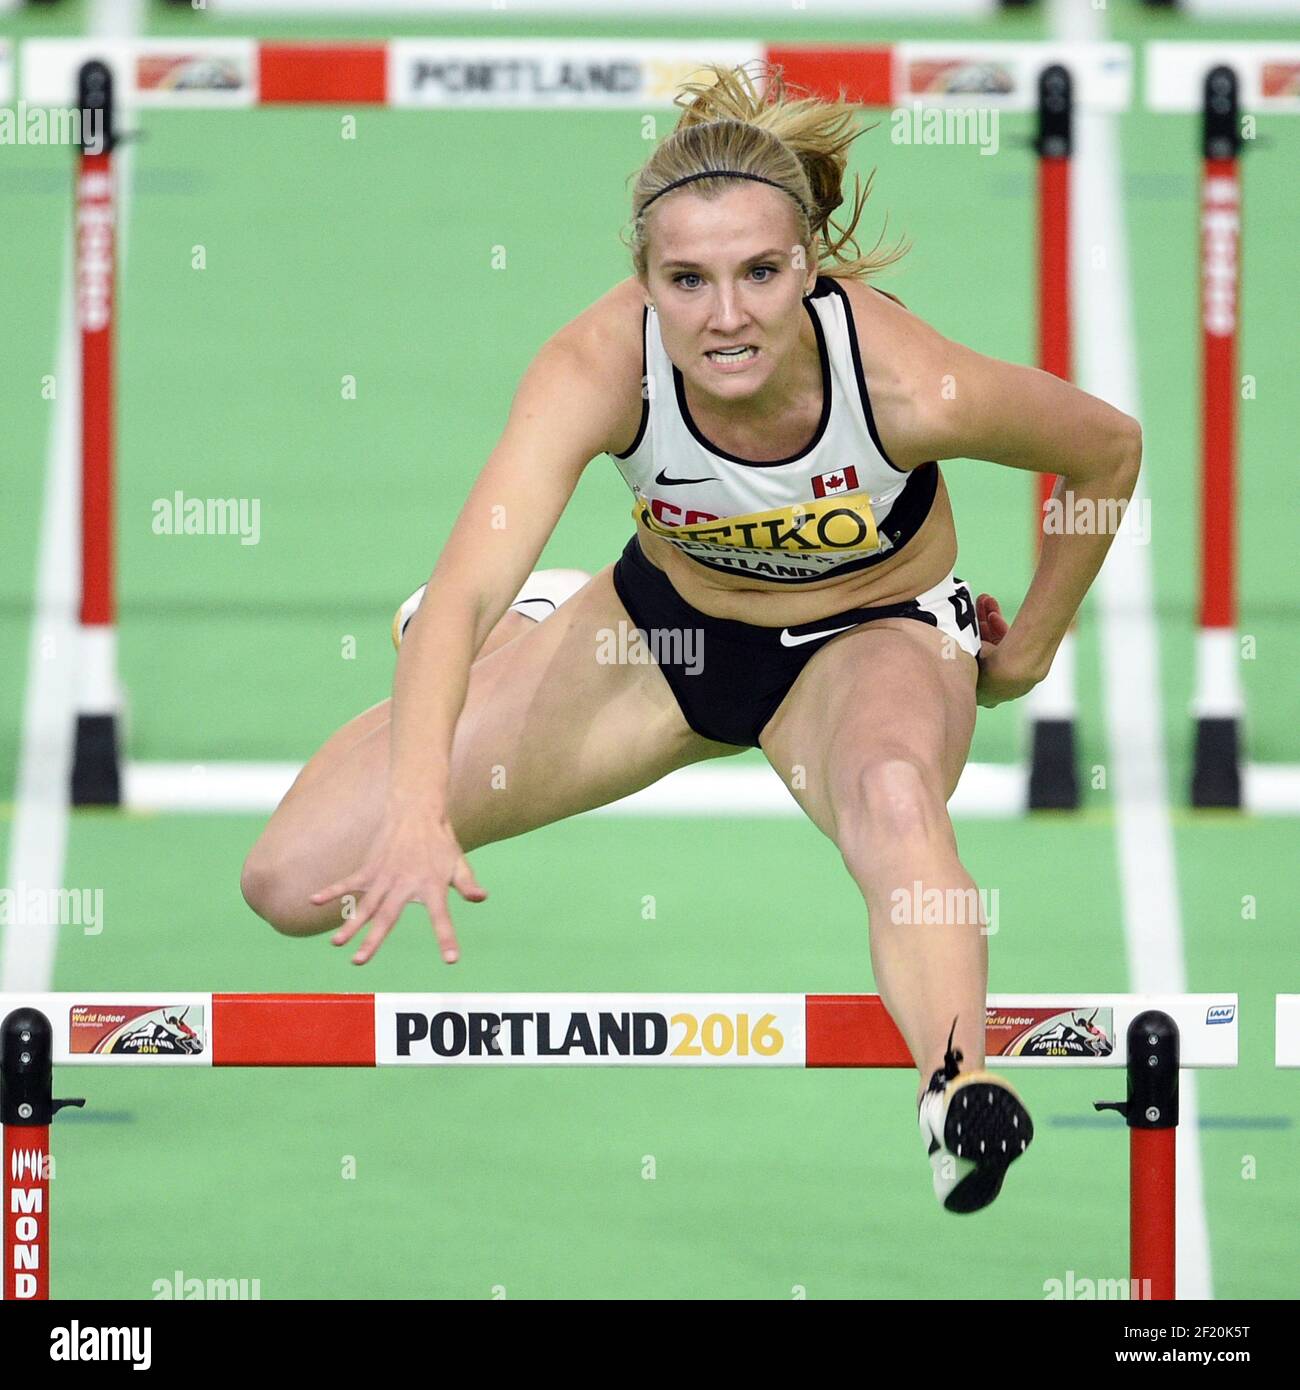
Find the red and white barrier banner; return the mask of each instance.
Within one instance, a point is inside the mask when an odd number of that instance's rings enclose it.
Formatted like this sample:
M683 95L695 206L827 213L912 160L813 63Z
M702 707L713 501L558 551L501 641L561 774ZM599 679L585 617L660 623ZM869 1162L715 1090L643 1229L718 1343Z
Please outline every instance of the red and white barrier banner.
M698 74L702 62L717 62L729 67L762 59L763 46L747 41L681 41L598 39L416 39L396 39L387 44L388 104L405 107L488 108L620 108L669 107L681 83Z
M1300 42L1184 42L1164 41L1145 46L1145 101L1148 108L1159 111L1198 113L1203 109L1205 76L1217 66L1234 68L1239 81L1239 99L1242 110L1300 114Z
M143 106L198 107L245 107L257 104L257 44L251 39L149 40L77 38L24 40L19 46L19 93L31 105L67 106L75 103L79 67L91 60L103 61L112 71L115 101Z
M852 1067L911 1067L913 1060L878 996L821 994L210 994L142 991L0 995L0 1018L16 1007L36 1007L51 1020L55 1065L157 1064L170 1066L583 1065ZM1107 995L1101 994L990 995L986 1020L986 1055L996 1065L1124 1066L1128 1024L1140 1013L1155 1008L1171 1015L1179 1028L1183 1066L1228 1067L1237 1063L1237 1000L1235 994Z
M80 64L95 57L111 66L118 101L139 106L228 107L287 104L387 105L400 107L557 109L670 107L680 83L711 61L730 66L764 60L783 66L787 79L829 99L843 90L848 101L865 106L939 105L1028 111L1036 108L1038 75L1049 65L1061 63L1073 74L1075 104L1081 109L1113 111L1128 108L1131 90L1132 54L1128 45L933 41L861 46L806 46L727 40L625 40L614 38L417 38L355 43L260 43L252 39L28 40L21 45L20 89L32 105L66 105L71 101Z
M1127 109L1132 99L1133 50L1125 43L969 42L947 40L904 42L893 45L893 89L888 104L903 105L914 101L943 105L987 105L1006 110L1036 110L1038 103L1038 79L1044 68L1060 64L1070 72L1073 82L1072 101L1079 110L1116 111Z

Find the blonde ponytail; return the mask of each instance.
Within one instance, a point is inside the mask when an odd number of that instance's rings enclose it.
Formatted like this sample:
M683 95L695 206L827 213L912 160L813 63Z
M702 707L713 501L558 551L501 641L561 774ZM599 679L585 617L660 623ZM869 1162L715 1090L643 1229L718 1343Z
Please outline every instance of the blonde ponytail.
M692 191L709 198L736 184L723 177L700 177L708 170L732 170L775 185L790 195L802 244L808 247L819 271L842 277L865 279L897 261L907 251L903 243L882 252L883 230L869 253L862 255L854 235L874 178L874 169L863 187L855 173L852 215L843 225L831 217L846 199L842 187L850 144L864 131L855 124L856 109L844 100L843 88L837 101L790 95L799 88L785 82L782 68L764 62L760 63L762 90L744 66L704 65L709 78L683 83L673 101L683 112L672 134L658 146L636 176L630 237L626 239L638 277L645 279L649 233L647 204L670 185L689 178Z

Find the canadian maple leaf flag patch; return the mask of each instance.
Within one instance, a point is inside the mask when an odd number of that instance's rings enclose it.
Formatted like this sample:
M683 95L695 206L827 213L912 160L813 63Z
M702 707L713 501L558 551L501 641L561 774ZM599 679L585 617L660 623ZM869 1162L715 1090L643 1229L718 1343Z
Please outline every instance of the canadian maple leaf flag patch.
M841 493L851 492L858 489L858 481L855 468L851 466L844 469L813 476L812 483L814 496L820 498Z

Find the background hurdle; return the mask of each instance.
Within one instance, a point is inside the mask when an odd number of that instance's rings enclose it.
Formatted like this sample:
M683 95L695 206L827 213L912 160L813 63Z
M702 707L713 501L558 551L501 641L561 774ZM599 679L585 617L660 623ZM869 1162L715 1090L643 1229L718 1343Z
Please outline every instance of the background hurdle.
M1071 302L1071 157L1073 150L1073 84L1069 69L1057 63L1041 71L1038 84L1037 321L1037 367L1065 380L1072 380L1073 352ZM1077 809L1080 797L1077 764L1075 653L1076 634L1073 625L1059 646L1046 678L1025 698L1030 729L1027 801L1029 809ZM1058 479L1042 473L1035 478L1034 549L1035 559L1041 547L1046 510Z
M1243 766L1243 727L1247 718L1240 670L1238 498L1240 478L1238 401L1244 385L1239 375L1241 283L1244 246L1241 156L1250 142L1243 138L1243 119L1300 113L1300 44L1270 42L1156 42L1146 48L1146 106L1158 112L1197 112L1201 117L1198 297L1201 358L1200 463L1201 492L1200 579L1195 689L1193 702L1194 752L1190 800L1197 807L1238 807L1294 813L1300 806L1300 767L1292 765Z
M982 106L1005 111L1037 111L1038 197L1036 206L1038 366L1065 377L1070 376L1070 181L1071 117L1074 106L1113 113L1129 106L1132 53L1126 44L934 42L827 48L729 43L688 46L695 61L711 58L732 62L764 57L783 66L790 80L829 96L843 86L849 98L866 108ZM107 254L108 312L90 331L82 317L84 464L82 628L88 675L78 720L72 784L73 804L127 804L137 809L272 809L296 774L296 766L207 764L197 787L186 766L122 763L124 705L115 667L112 551L113 387L112 224L111 157L82 153L82 183L99 201L87 214L106 230L91 246L99 270ZM33 40L22 45L22 95L32 104L65 102L82 63L103 61L97 84L130 105L241 108L272 104L431 105L410 76L411 55L422 39L370 44L291 44L199 39L183 45L139 41ZM1073 636L1063 642L1051 673L1027 707L1028 769L983 764L970 767L953 805L972 814L1015 814L1023 810L1078 807ZM155 54L169 50L224 66L233 77L229 89L174 92L140 88L134 62L142 51ZM1035 479L1035 538L1041 534L1042 509L1055 479ZM640 43L630 49L671 51L683 73L691 67L687 46ZM673 775L700 805L699 770L685 769ZM972 64L987 65L986 90L971 91L967 85ZM474 48L521 48L526 40L488 40ZM715 781L741 769L706 769L702 775ZM485 95L483 106L519 104L506 97ZM642 106L663 105L663 96L637 94ZM455 53L458 41L428 40Z
M0 994L0 1118L4 1125L4 1297L49 1298L49 1123L60 1106L85 1102L52 1098L54 1065L367 1067L381 1065L633 1065L911 1068L910 1053L877 995L797 994L215 994L162 992ZM1174 1297L1177 1088L1178 1066L1228 1067L1237 1065L1236 995L997 995L988 1000L985 1046L994 1066L1126 1067L1128 1099L1096 1106L1123 1112L1130 1128L1130 1285L1143 1297Z

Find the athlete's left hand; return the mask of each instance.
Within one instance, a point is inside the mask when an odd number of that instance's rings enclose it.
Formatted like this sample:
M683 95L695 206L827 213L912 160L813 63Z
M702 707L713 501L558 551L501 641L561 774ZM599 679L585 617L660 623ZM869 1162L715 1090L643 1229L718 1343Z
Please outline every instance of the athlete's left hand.
M981 646L978 658L977 704L982 707L992 707L1021 697L1037 684L1042 677L1018 656L1013 643L1004 644L1010 629L996 599L988 594L980 594L976 600L976 610Z

